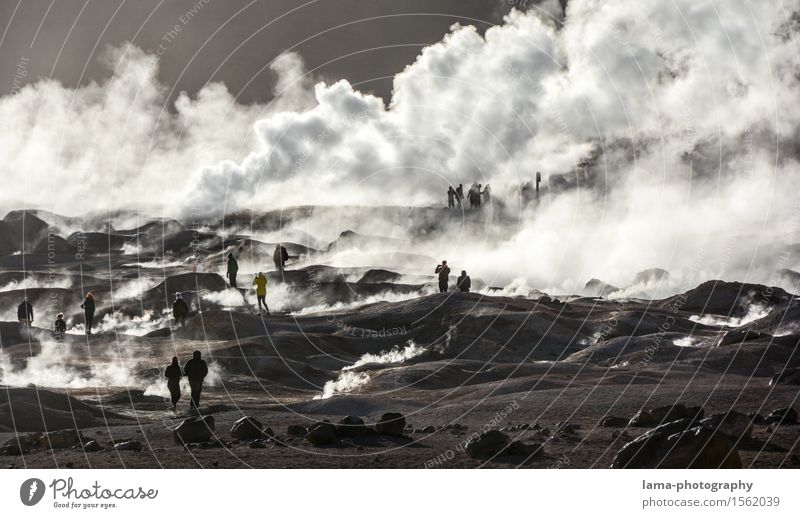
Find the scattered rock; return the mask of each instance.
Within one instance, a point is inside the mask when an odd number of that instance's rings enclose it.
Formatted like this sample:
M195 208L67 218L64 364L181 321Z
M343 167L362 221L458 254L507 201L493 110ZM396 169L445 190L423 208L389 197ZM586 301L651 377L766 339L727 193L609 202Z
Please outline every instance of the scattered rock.
M249 447L255 449L262 449L267 447L266 441L263 439L257 439L255 440L254 440L249 443Z
M203 417L192 417L185 420L178 425L173 431L173 436L174 440L177 444L200 443L210 440L214 434L215 426L215 422L213 416L207 416Z
M137 452L142 451L142 443L137 440L128 440L130 441L119 442L114 445L115 450L120 451L135 451Z
M765 425L767 424L766 419L762 414L755 412L748 412L747 417L751 420L752 424L757 425Z
M648 410L640 410L630 421L628 426L635 427L652 427L678 420L685 419L702 419L704 414L703 408L698 406L688 407L682 404L676 404L659 407Z
M770 387L779 384L800 385L800 367L796 367L794 368L786 369L772 377L769 383Z
M84 444L82 448L82 452L83 451L88 453L101 451L104 449L102 445L95 440L90 440ZM81 448L77 448L77 444L73 449L81 449Z
M242 440L250 440L262 438L265 435L263 429L263 424L254 417L246 416L237 420L231 427L230 434L232 438Z
M746 415L735 411L730 411L725 413L713 415L700 421L700 424L717 431L731 439L736 440L750 438L752 431L752 419Z
M725 346L735 344L739 344L748 341L760 339L770 339L773 337L766 333L760 332L750 329L738 329L729 331L723 336L718 345L721 346Z
M310 426L305 438L315 446L322 446L330 444L336 439L336 429L334 425L326 421L323 421Z
M742 468L741 460L731 440L725 435L705 426L694 426L693 419L683 419L664 424L653 429L624 445L612 462L612 468L629 468L650 469L657 468L670 469L703 468L711 469L722 468Z
M555 426L553 434L564 435L573 435L577 434L577 430L582 426L574 424L567 422L558 422Z
M615 428L623 428L627 427L630 421L629 419L621 417L607 415L602 418L600 422L600 426L604 427Z
M354 416L346 416L336 425L335 430L337 435L341 437L361 437L367 434L369 431L364 422L360 417Z
M405 418L400 413L385 413L380 418L375 427L376 432L381 435L385 435L399 437L403 436L403 434L405 427Z
M511 441L500 453L501 455L518 456L522 456L526 457L530 460L542 456L544 452L542 445L536 443L530 444L526 444L519 441Z
M296 424L288 425L286 434L290 436L303 437L306 435L307 431L306 427L302 425Z
M420 430L420 433L428 434L435 433L436 431L436 427L432 425L427 425Z
M789 407L775 410L768 415L765 420L769 424L779 424L788 425L797 424L798 420L798 413L794 408Z
M466 454L471 458L480 459L490 458L497 455L509 445L509 437L498 430L490 430L468 440L465 449Z
M62 430L50 432L41 435L38 441L38 445L43 448L56 449L65 449L73 447L73 446L82 444L87 440L76 430L68 430Z

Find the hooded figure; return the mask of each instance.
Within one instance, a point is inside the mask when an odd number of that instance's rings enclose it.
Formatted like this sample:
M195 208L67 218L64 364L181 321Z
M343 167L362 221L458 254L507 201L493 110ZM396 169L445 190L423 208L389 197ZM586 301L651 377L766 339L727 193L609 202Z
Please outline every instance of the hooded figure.
M66 324L63 313L58 313L58 314L54 323L54 329L56 333L66 333Z
M435 273L438 274L439 284L439 289L440 293L448 292L448 284L450 269L447 265L447 261L443 259L442 263L435 268Z
M167 379L167 386L170 393L173 410L176 410L176 407L181 395L180 384L181 377L183 376L177 357L172 357L172 363L165 369L165 376Z
M454 187L450 186L447 193L448 201L448 208L454 208L455 204L456 192L453 188Z
M87 293L84 301L80 306L84 311L85 318L86 324L86 335L92 335L92 329L93 319L95 311L95 302L93 296L90 292Z
M231 287L236 288L236 278L238 271L238 263L234 257L232 253L229 253L227 263L227 274Z
M461 207L463 199L464 199L463 184L459 184L455 191L456 191L456 200L458 204L459 207Z
M275 265L277 271L282 272L284 271L285 263L289 259L289 255L287 249L280 244L276 244L275 249L273 253L273 261Z
M484 189L483 188L482 194L483 198L483 202L486 203L490 202L491 198L491 189L489 184L488 183Z
M470 208L473 209L479 207L480 203L480 188L477 183L473 183L468 192L468 195L470 204Z
M173 304L173 315L177 323L181 323L181 326L185 326L185 320L188 315L189 311L188 305L186 303L183 299L180 293L175 293L175 300Z
M194 351L193 356L184 366L184 373L187 377L189 381L191 392L191 399L193 407L199 412L199 404L202 388L203 381L208 373L208 368L206 362L202 360L200 351Z
M18 320L20 324L30 326L33 321L33 312L32 305L28 301L26 297L18 307Z
M457 279L456 285L457 289L461 292L469 292L471 287L471 280L465 271L462 270L461 275Z
M265 299L267 288L267 284L268 282L266 276L260 271L254 279L252 284L256 286L256 292L258 303L259 311L261 310L262 304L268 316L270 314Z

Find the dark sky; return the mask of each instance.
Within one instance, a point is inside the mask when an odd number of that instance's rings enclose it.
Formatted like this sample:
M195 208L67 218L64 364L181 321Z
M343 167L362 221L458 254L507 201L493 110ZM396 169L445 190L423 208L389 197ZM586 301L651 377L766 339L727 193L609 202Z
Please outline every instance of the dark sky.
M500 22L502 12L510 9L506 0L271 0L0 0L0 30L5 31L0 46L1 96L13 92L19 63L24 60L27 75L21 82L30 82L42 77L54 77L70 86L104 78L108 73L97 59L108 45L117 45L129 41L152 53L163 44L160 81L177 91L186 90L193 94L208 80L223 80L242 103L269 100L274 78L270 72L259 72L272 58L294 45L310 69L337 60L322 67L314 76L329 79L345 78L360 84L359 89L383 96L387 101L391 90L391 77L413 61L422 46L438 41L453 23L472 24L483 31L492 24ZM168 33L176 24L182 27L173 39Z

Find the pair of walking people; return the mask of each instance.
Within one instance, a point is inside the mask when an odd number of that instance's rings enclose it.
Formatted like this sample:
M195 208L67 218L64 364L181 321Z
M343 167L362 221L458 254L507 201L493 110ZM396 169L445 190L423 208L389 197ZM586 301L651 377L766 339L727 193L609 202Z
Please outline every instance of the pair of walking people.
M198 412L204 378L208 375L208 368L206 362L202 360L200 351L194 351L192 359L188 360L182 370L179 364L177 356L172 358L172 363L165 369L165 376L167 379L167 385L170 393L173 411L177 409L177 404L180 399L181 395L180 381L184 376L188 378L190 388L191 398L190 402L191 408Z

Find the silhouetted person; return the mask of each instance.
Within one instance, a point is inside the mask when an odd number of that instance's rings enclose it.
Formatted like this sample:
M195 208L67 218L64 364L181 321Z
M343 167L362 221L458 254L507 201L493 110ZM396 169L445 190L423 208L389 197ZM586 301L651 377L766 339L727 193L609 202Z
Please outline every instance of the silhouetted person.
M227 263L227 274L231 287L236 288L236 278L238 271L238 262L234 257L232 253L229 253Z
M443 259L442 263L435 268L435 273L438 274L439 284L439 292L443 293L448 291L448 284L450 269L447 265L447 261Z
M456 191L454 190L452 186L450 186L447 193L448 203L448 208L454 208L455 206Z
M58 313L58 314L54 323L54 329L56 333L66 333L66 324L63 313Z
M480 189L477 183L473 183L468 192L468 196L470 205L470 209L474 209L480 206Z
M199 405L203 381L208 373L208 368L206 362L202 360L200 351L194 351L193 356L184 366L184 375L188 378L190 386L192 406L199 412Z
M22 302L18 307L18 320L21 325L26 326L31 326L34 318L32 305L28 301L25 297Z
M482 184L478 184L475 192L476 204L476 208L480 208L481 204L482 186Z
M173 315L176 321L176 325L179 322L181 326L185 326L185 320L188 315L189 311L188 305L186 303L183 299L180 293L176 293L175 298L173 305Z
M280 244L276 244L273 254L273 260L276 270L280 272L284 271L286 261L288 261L289 255L287 249Z
M459 184L459 185L456 189L456 199L459 209L462 205L463 199L464 199L463 184Z
M256 292L258 303L259 312L261 311L262 305L268 316L270 313L268 307L265 300L268 282L266 276L260 271L254 279L252 284L256 286Z
M489 184L488 183L484 189L483 189L482 193L483 199L483 203L489 204L488 203L490 202L491 198L491 189Z
M172 362L165 370L165 376L167 379L167 386L169 390L172 404L173 411L176 410L177 403L180 399L181 396L180 381L183 375L177 357L173 357Z
M457 278L456 285L457 289L461 292L469 292L471 287L471 278L467 275L466 271L462 270L461 275Z
M84 301L80 306L84 311L86 326L86 334L91 336L92 332L93 319L95 312L95 302L93 296L90 292L87 293Z

